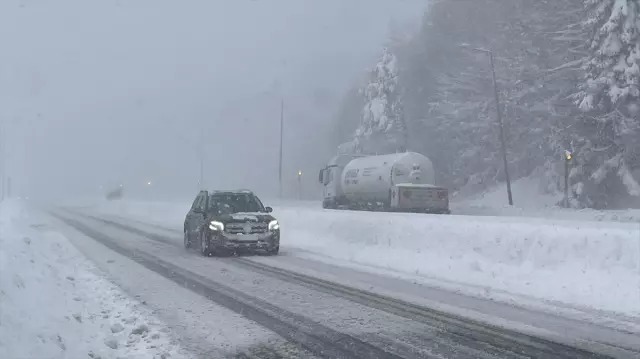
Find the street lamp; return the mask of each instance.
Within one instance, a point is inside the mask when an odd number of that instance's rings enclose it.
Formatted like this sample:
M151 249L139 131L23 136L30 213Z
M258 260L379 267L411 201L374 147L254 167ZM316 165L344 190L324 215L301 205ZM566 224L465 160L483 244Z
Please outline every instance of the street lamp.
M280 132L279 155L279 198L282 199L282 192L283 188L282 183L282 178L283 156L283 144L284 122L284 98L281 98L280 115ZM301 172L299 172L299 177L301 176Z
M298 184L298 199L301 200L302 194L302 185L301 180L303 173L300 169L297 174Z
M568 193L569 181L569 171L570 163L573 158L573 154L570 150L565 150L564 153L565 164L564 179L564 207L567 208L569 207L569 197Z
M565 159L568 161L572 160L573 156L573 155L570 151L566 150L565 151Z
M507 192L509 205L513 205L513 201L510 177L508 169L508 164L506 152L506 147L503 123L500 103L498 86L496 76L494 62L494 56L491 50L480 48L474 48L462 43L461 48L486 54L489 54L492 76L496 108L497 121L499 126L501 147L507 188Z

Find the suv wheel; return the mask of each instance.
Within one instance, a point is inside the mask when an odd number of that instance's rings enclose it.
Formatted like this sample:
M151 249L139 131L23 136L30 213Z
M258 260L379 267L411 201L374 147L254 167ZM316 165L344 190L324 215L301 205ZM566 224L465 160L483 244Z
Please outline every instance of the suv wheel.
M211 250L210 245L209 239L205 231L200 232L200 251L202 255L207 257L212 255L213 251Z
M184 233L184 245L185 249L187 249L191 248L192 243L191 242L188 232L185 228Z
M267 254L272 256L274 255L278 255L279 251L279 245L276 246L272 249L267 252Z

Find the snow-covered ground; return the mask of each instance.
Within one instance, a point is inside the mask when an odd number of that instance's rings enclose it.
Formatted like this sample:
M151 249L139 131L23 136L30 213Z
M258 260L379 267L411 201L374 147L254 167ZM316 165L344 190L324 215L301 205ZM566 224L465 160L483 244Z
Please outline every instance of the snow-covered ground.
M406 278L479 296L511 301L520 304L533 301L556 302L583 308L603 310L640 317L640 226L635 223L603 222L519 217L420 215L416 214L333 211L301 204L296 206L275 206L275 216L280 220L283 230L282 248L285 255L308 256L318 260L385 271ZM189 203L156 203L126 201L115 203L104 203L93 208L102 212L159 223L180 230Z
M190 355L174 342L171 331L151 314L144 304L129 297L113 284L101 276L94 266L69 243L66 238L49 229L20 201L6 201L0 204L0 358L24 359L29 358L155 358L186 358Z
M518 179L512 183L512 190L514 202L514 206L508 206L507 201L506 184L500 184L485 192L465 198L454 198L451 203L452 213L457 214L468 215L534 217L568 220L611 221L640 223L640 209L614 210L601 210L585 209L579 210L562 208L557 205L562 199L562 195L546 193L540 187L540 179L533 177Z

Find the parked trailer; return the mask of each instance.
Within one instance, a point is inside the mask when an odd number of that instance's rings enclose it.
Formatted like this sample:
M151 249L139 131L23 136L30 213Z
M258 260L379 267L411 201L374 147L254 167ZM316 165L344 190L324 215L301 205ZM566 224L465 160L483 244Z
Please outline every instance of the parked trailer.
M339 208L400 211L449 213L448 189L435 185L435 175L431 161L425 156L412 152L373 156L340 155L333 158L319 174L319 180L324 186L323 208Z

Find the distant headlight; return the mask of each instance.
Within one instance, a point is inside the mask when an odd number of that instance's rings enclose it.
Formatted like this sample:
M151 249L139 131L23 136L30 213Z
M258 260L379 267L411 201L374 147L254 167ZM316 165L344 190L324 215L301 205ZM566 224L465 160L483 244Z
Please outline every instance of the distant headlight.
M279 230L280 226L277 220L273 220L269 223L268 227L269 231L272 231Z
M216 221L211 221L209 225L209 228L214 231L224 231L224 225L222 222Z

